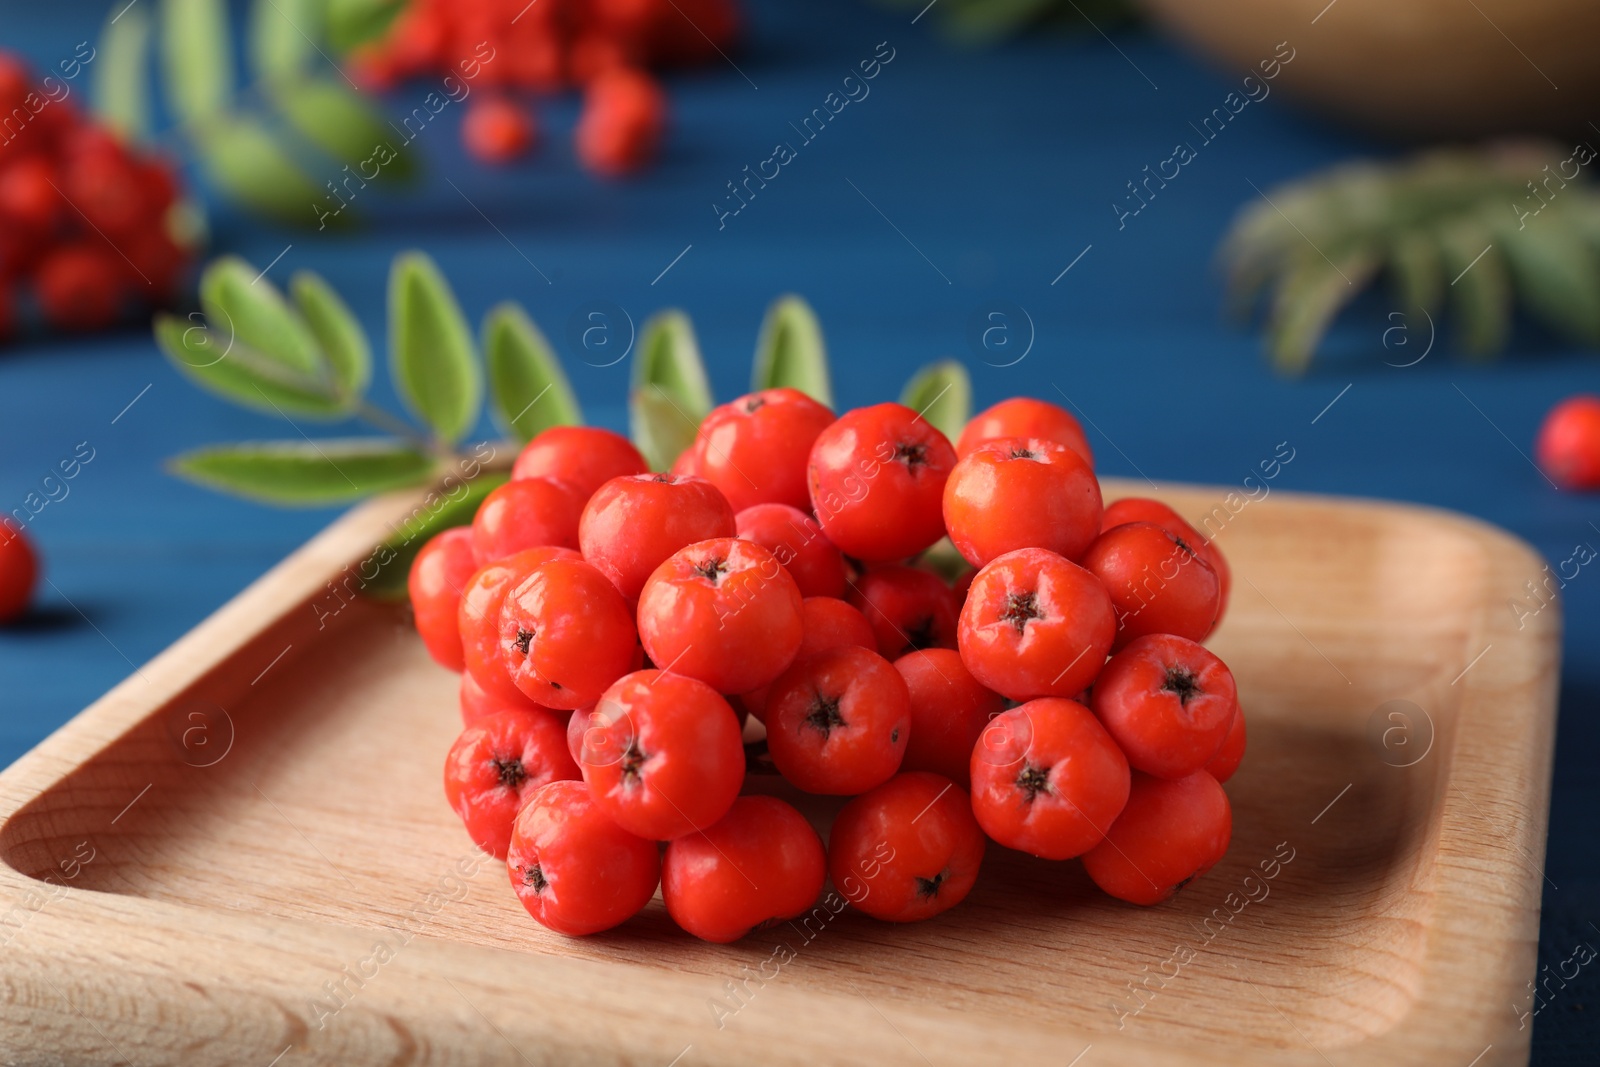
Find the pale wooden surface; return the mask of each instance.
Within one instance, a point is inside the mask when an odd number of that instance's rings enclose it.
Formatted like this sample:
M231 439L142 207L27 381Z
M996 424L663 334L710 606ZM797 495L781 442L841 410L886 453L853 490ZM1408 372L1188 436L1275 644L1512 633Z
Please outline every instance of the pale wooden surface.
M1103 1064L1469 1064L1525 1063L1529 1036L1514 1011L1533 972L1559 651L1559 609L1546 609L1519 631L1508 602L1543 565L1525 545L1479 523L1422 509L1276 494L1241 511L1221 536L1236 573L1233 610L1212 645L1234 668L1250 719L1250 752L1234 781L1235 839L1226 861L1165 906L1142 910L1099 896L1075 864L1049 864L991 848L979 886L963 906L934 922L890 927L846 910L811 941L783 926L732 946L707 946L673 930L658 902L619 931L577 942L548 933L523 915L500 865L476 856L441 794L442 757L457 728L453 676L430 664L399 610L356 602L319 631L311 604L345 563L361 558L407 501L388 497L347 516L0 776L0 1048L6 1063L253 1064L419 1064L539 1063L764 1064L1033 1062ZM1373 709L1392 698L1420 704L1436 727L1431 749L1414 767L1390 767L1367 736ZM1284 841L1293 859L1209 944L1199 926ZM767 961L781 939L794 953L720 1029L709 1004ZM1183 944L1197 953L1136 1015L1120 1020L1113 1006ZM410 914L417 934L379 963L375 943ZM1194 516L1223 499L1222 489L1165 494ZM47 896L33 879L54 871L66 887ZM1138 489L1108 483L1108 498Z

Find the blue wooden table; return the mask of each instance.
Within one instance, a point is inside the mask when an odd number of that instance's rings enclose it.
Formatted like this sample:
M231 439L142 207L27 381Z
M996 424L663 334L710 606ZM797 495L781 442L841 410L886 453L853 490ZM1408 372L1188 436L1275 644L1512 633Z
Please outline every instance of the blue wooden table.
M1444 344L1410 367L1427 342L1425 324L1398 324L1382 297L1362 302L1335 330L1328 357L1301 381L1279 380L1265 369L1255 337L1222 320L1214 247L1235 210L1271 184L1378 147L1307 117L1277 93L1249 106L1135 216L1120 217L1113 205L1238 84L1151 35L1038 37L988 52L953 50L923 21L849 0L753 4L750 42L728 62L672 78L674 126L664 162L639 181L600 184L576 170L570 146L574 101L547 107L544 153L515 169L487 171L458 157L459 108L448 110L416 140L428 177L411 197L361 193L367 227L339 236L273 228L218 207L214 246L245 255L280 282L301 266L323 272L380 338L386 264L396 250L421 246L439 260L473 319L503 297L519 298L562 346L591 421L621 428L626 370L565 344L572 324L601 305L624 310L635 321L668 304L693 314L719 396L742 392L761 311L777 293L799 291L815 305L829 337L842 405L890 397L919 364L954 355L971 367L980 406L1019 391L1054 398L1053 382L1084 415L1104 474L1235 485L1285 440L1296 451L1277 488L1413 500L1468 512L1517 532L1555 562L1600 539L1600 497L1556 494L1527 458L1542 413L1566 393L1600 390L1600 362L1523 328L1507 358L1485 367L1453 359ZM332 511L271 511L190 488L161 472L162 458L204 442L286 435L283 425L229 408L184 384L165 366L144 329L90 338L33 340L0 352L0 507L19 507L64 457L93 456L29 525L47 560L47 580L30 621L0 634L0 765L12 760L201 619L331 519ZM1600 780L1591 770L1600 737L1600 578L1584 570L1566 588L1567 636L1540 953L1553 967L1581 941L1600 942L1600 851L1594 847ZM1595 1063L1600 971L1586 968L1536 1020L1535 1064ZM97 33L103 4L7 5L4 42L46 65ZM783 142L793 154L765 184L742 185ZM854 96L826 125L802 123L833 94ZM993 312L1004 315L1011 347L982 343ZM871 82L845 84L863 59L881 63ZM396 92L394 111L409 111L426 86Z

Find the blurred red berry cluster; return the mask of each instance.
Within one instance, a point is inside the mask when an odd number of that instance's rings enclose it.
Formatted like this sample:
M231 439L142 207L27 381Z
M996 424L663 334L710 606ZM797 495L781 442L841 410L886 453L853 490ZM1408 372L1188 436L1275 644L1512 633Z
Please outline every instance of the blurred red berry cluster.
M586 100L574 138L579 161L593 173L614 177L639 170L655 156L666 122L666 101L651 69L709 61L732 44L740 19L732 0L414 0L384 39L357 50L351 61L362 82L380 90L413 75L451 73L461 59L476 55L485 42L494 48L497 59L482 66L482 81L490 91L472 101L462 130L466 149L479 160L501 164L534 149L539 139L534 114L516 93L551 94L570 88L583 88Z
M31 300L45 321L60 330L93 330L112 324L131 302L162 303L171 297L192 252L170 234L167 220L179 194L177 175L165 161L134 151L110 131L82 115L69 99L45 96L27 65L13 54L0 52L0 338L12 334L22 315L22 301Z

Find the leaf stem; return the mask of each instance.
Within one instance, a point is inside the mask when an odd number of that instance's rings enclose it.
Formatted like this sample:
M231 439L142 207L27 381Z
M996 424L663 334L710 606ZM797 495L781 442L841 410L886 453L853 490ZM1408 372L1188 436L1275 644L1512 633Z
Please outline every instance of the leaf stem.
M419 432L409 424L385 410L363 400L357 406L353 412L356 417L379 429L403 438L421 446L428 451L438 451L437 442Z

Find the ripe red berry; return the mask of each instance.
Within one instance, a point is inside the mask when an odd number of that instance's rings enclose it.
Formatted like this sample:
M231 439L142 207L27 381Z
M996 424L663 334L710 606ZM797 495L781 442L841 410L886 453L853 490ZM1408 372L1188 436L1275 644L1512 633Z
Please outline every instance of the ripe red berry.
M584 558L605 574L628 601L636 601L653 572L672 554L694 542L735 536L736 528L733 511L721 493L704 479L663 474L645 474L611 479L595 492L582 512L578 536Z
M891 664L876 653L864 648L849 646L826 650L794 663L770 686L765 711L769 750L775 766L784 777L806 792L834 795L857 795L889 779L901 765L910 729L909 695L905 682Z
M792 918L812 907L821 892L826 872L826 855L819 835L793 806L768 795L738 797L726 815L707 830L679 837L668 844L662 861L662 898L672 919L691 935L716 943L729 943L770 922Z
M44 155L35 155L17 159L0 167L0 216L9 226L36 236L53 231L67 206L58 187L55 169Z
M844 601L828 597L807 597L801 602L802 640L792 662L796 662L827 649L848 646L876 649L876 636L862 613ZM763 722L770 684L737 695L738 703L749 713Z
M462 139L467 152L481 162L492 164L508 163L524 155L533 147L536 137L536 129L533 117L526 107L504 96L485 96L470 103L462 123Z
M977 573L961 611L958 632L961 658L973 676L986 687L1016 701L1043 696L1073 697L1085 690L1098 674L1116 636L1116 619L1111 600L1100 581L1083 568L1046 549L1026 549L1002 555Z
M1194 641L1168 634L1152 634L1135 639L1108 661L1093 686L1092 705L1095 713L1135 769L1163 778L1181 778L1203 768L1217 753L1228 734L1238 709L1236 686L1231 672L1219 658Z
M625 831L655 840L671 840L712 825L726 814L744 781L745 759L738 720L731 706L709 685L682 674L646 669L623 676L603 694L590 715L581 750L582 774L600 808Z
M639 71L622 69L605 71L593 78L587 86L583 108L575 134L576 151L580 160L591 172L610 177L622 176L639 169L655 157L666 124L666 103L664 94L653 79Z
M1243 709L1240 707L1235 710L1235 715L1221 747L1203 769L1220 783L1228 781L1238 769L1246 749L1246 730Z
M480 504L471 528L473 545L480 564L491 562L530 548L552 546L574 549L578 548L578 529L584 503L574 491L564 485L546 478L526 478L507 482L493 490Z
M926 772L901 773L847 804L838 814L830 834L828 866L834 884L851 903L869 915L885 921L906 922L929 919L961 903L975 884L987 844L964 791L946 777Z
M802 598L793 580L770 551L754 543L730 537L697 542L677 551L657 568L640 595L637 614L639 637L650 660L661 667L701 680L720 693L742 693L772 682L792 661L803 637Z
M1214 539L1208 539L1166 504L1147 498L1125 498L1107 506L1102 521L1102 532L1116 526L1137 522L1155 523L1193 547L1217 574L1219 586L1219 604L1217 618L1212 627L1213 632L1225 613L1231 590L1231 570L1223 553Z
M956 447L958 455L963 458L984 442L1006 438L1034 438L1052 441L1076 451L1092 468L1094 463L1092 451L1077 419L1059 406L1033 398L1017 397L1000 402L973 417L964 428Z
M605 815L582 782L554 782L538 790L516 819L508 852L508 868L513 889L531 916L546 927L569 936L587 935L615 927L642 910L654 894L661 873L657 843L625 832Z
M0 519L0 624L11 622L19 617L27 610L39 572L37 555L29 539L20 526L10 519Z
M1000 844L1048 859L1065 859L1080 855L1099 844L1128 799L1131 777L1127 759L1089 709L1072 700L1043 697L1003 713L990 721L974 748L970 760L973 811L986 834Z
M94 330L110 325L118 316L127 287L122 260L96 237L95 243L85 241L62 246L47 254L39 266L34 278L34 286L40 306L47 320L58 329L72 331Z
M512 480L543 477L568 485L585 503L604 484L614 478L648 473L648 465L636 448L624 436L602 428L578 426L557 426L542 431L524 447L513 465Z
M120 145L113 144L97 150L75 152L69 155L62 173L62 190L75 212L80 212L107 240L119 238L146 223L152 216L155 206L138 169Z
M1082 565L1101 580L1116 609L1117 631L1114 649L1120 649L1139 636L1156 633L1172 634L1200 641L1210 632L1220 607L1220 585L1216 573L1192 545L1153 523L1137 522L1112 528L1098 537L1083 556Z
M849 602L860 610L874 630L880 655L892 660L912 651L928 648L955 648L957 644L957 627L960 605L952 589L937 575L913 566L885 564L871 567L854 584L848 597Z
M542 709L500 712L464 729L451 748L445 764L444 782L447 801L463 822L475 844L498 859L505 859L515 819L528 796L549 781L578 779L580 771L567 750L564 725L555 715Z
M735 517L737 536L765 547L777 557L805 597L843 597L847 580L844 557L822 531L820 524L803 511L785 504L769 503L756 505L738 512Z
M943 493L943 516L952 543L968 562L979 568L1006 552L1027 548L1045 548L1076 561L1100 532L1102 505L1099 484L1090 465L1071 448L1041 439L1010 438L985 442L966 454L953 469Z
M943 434L910 408L893 402L849 411L818 434L809 461L808 482L813 509L828 538L847 555L869 562L893 561L913 557L943 537L942 498L945 482L956 461L955 452Z
M507 595L539 564L552 559L581 559L578 554L569 549L551 547L532 549L486 565L474 574L463 590L459 607L458 626L463 648L464 670L487 692L507 702L526 698L512 681L501 646L500 617Z
M1225 792L1208 773L1201 771L1184 778L1169 781L1135 772L1127 804L1107 834L1105 841L1083 856L1083 865L1092 880L1109 895L1137 904L1152 905L1167 899L1179 888L1208 871L1225 854L1231 837L1231 808Z
M550 708L573 709L594 703L611 684L632 669L637 641L631 610L602 574L585 562L557 558L535 566L505 598L499 617L500 652L517 688L535 702Z
M414 559L408 574L408 592L417 630L430 656L441 665L455 671L464 670L463 644L459 624L459 608L462 592L478 569L473 549L471 528L455 527L435 535L422 548Z
M490 692L477 682L470 672L463 671L458 689L458 703L463 726L473 726L490 717L505 712L551 711L529 700L512 686L510 694Z
M785 504L801 510L811 507L805 472L812 447L819 433L835 420L831 409L793 388L772 388L753 393L713 409L701 423L693 443L679 457L673 467L674 473L700 476L713 483L724 494L736 512L767 503Z
M980 685L967 670L956 650L937 648L910 652L894 661L895 667L907 684L911 711L911 732L901 769L908 771L932 771L951 779L964 788L970 787L970 763L974 746L991 718L1005 710L1005 699Z
M1586 490L1600 488L1600 396L1578 395L1563 400L1550 410L1540 428L1535 446L1535 453L1539 466L1561 488Z

